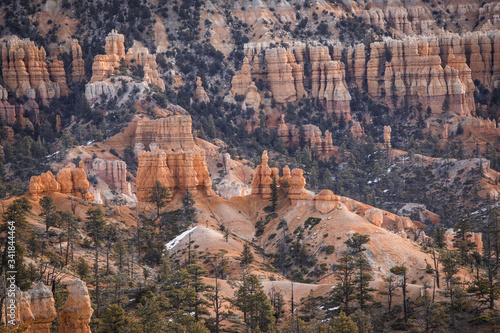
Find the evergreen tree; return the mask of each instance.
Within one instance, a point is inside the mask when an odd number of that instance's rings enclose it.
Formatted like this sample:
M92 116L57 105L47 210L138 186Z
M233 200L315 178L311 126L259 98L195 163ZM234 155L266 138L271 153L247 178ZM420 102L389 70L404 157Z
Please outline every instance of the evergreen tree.
M437 226L435 230L433 236L433 241L435 246L439 248L444 248L446 244L445 243L445 228L440 226Z
M86 227L88 234L92 239L95 247L95 261L94 265L95 277L95 281L96 289L95 287L96 307L96 318L99 318L100 314L100 296L99 273L99 247L102 239L103 239L106 226L106 222L104 216L104 214L99 206L95 208L91 208L87 210Z
M157 209L156 219L157 218L159 218L160 213L160 209L165 206L168 199L170 199L171 195L167 186L163 185L160 181L156 180L154 185L151 191L150 190L149 196L150 200L154 203Z
M460 253L461 257L461 264L467 264L470 260L469 255L472 250L476 247L475 243L471 241L472 235L472 226L470 218L468 216L462 215L454 227L455 235L453 239L453 244L455 248L457 248Z
M395 266L390 269L391 273L402 277L401 283L400 284L402 288L403 296L403 303L404 319L405 325L408 321L408 312L406 288L407 286L407 279L406 274L407 268L403 265L399 265L401 266Z
M456 306L455 302L457 298L456 296L460 293L457 287L459 279L456 275L459 271L459 266L460 258L458 254L454 251L447 251L446 249L440 257L440 261L442 265L442 271L443 271L446 283L445 296L449 297L450 303L450 315L452 323L452 327L456 326L455 325L455 314Z
M244 246L240 259L240 265L244 267L248 267L254 261L254 257L253 255L249 244L245 242L244 245Z
M99 321L99 327L96 333L115 333L130 332L125 330L129 324L124 310L120 306L116 304L112 304L107 308L105 309L101 318Z
M356 323L350 318L342 311L341 311L339 316L335 317L332 322L332 331L330 332L337 333L358 333L358 329Z
M195 202L193 198L192 194L188 189L185 196L182 199L183 208L182 215L183 220L186 225L192 225L196 220L196 209L194 208Z
M336 266L335 276L340 281L333 288L330 296L330 300L333 306L339 305L341 306L341 310L347 312L345 313L350 313L350 302L354 299L355 285L354 278L355 280L355 259L349 252L343 251L340 258L339 257L339 262Z
M56 219L55 218L56 207L54 203L54 199L50 196L46 195L39 200L39 203L42 208L42 212L39 215L45 218L46 230L47 233L50 227L51 226L55 226Z
M243 283L235 293L234 305L244 314L244 322L247 328L252 332L257 332L257 329L264 332L271 331L274 325L274 316L273 318L274 311L268 298L263 289L263 286L255 275L252 274L245 278Z

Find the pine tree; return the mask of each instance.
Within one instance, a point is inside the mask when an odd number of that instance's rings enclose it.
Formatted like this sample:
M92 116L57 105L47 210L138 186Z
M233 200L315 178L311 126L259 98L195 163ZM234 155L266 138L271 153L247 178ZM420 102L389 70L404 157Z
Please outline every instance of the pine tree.
M244 243L244 247L240 258L240 265L244 267L248 267L254 261L254 257L252 253L251 249L248 243Z
M171 195L167 186L163 185L160 181L156 180L154 185L151 191L150 190L149 196L150 200L154 203L157 209L156 219L157 218L159 218L160 213L160 209L165 206L168 199L170 199Z
M95 281L96 289L95 287L96 303L96 317L99 318L100 314L100 296L99 273L99 249L100 243L103 238L106 225L104 214L99 206L98 207L87 210L86 228L90 237L92 238L95 248L95 261L94 265L95 277Z
M194 208L195 202L192 195L191 191L188 189L185 196L182 199L183 208L182 217L186 225L192 225L196 220L196 209Z
M45 218L46 230L47 233L50 227L50 226L54 226L56 221L55 222L54 214L56 211L56 207L54 203L54 199L50 196L46 195L39 200L39 203L42 208L42 212L39 215Z
M330 297L330 301L333 302L333 306L341 305L341 309L347 313L350 313L350 302L354 299L355 285L354 278L355 280L355 259L349 252L343 251L340 258L339 257L339 262L336 266L335 276L340 281L333 288Z
M274 325L274 311L268 298L263 289L263 286L255 275L251 274L245 278L244 282L235 293L234 305L244 314L244 322L247 328L251 332L255 332L259 329L264 332L271 331Z
M337 333L358 333L358 329L357 326L352 319L347 316L343 311L341 311L339 316L335 317L332 322L332 331L330 332Z
M96 333L120 333L124 332L124 330L127 324L127 319L125 315L125 311L117 304L113 304L105 309L101 318L99 321L99 327Z
M403 294L403 304L404 318L404 322L407 323L408 319L408 311L406 293L407 281L406 274L407 268L403 265L399 265L401 266L395 266L390 269L391 273L402 277L401 285Z
M472 230L472 226L470 218L468 216L462 215L457 222L454 227L455 235L453 239L453 244L455 248L457 248L460 253L461 257L461 264L467 264L470 260L469 255L472 250L476 247L475 243L471 241L472 236L471 234Z
M460 258L455 251L449 251L445 250L440 257L440 259L446 283L445 295L449 297L450 301L450 315L452 323L452 327L456 326L455 325L455 305L456 295L460 292L456 289L460 279L455 276L459 271L459 266Z

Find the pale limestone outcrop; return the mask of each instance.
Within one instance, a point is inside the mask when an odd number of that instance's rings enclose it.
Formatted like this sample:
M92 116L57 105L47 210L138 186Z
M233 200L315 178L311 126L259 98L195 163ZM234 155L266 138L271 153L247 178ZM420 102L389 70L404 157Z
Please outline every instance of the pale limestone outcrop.
M373 208L364 212L364 217L369 221L375 225L376 225L379 227L381 227L383 222L383 213L380 209L374 208Z
M61 322L59 333L91 333L89 324L94 310L92 308L89 294L85 283L79 279L68 280L67 288L69 292L68 298L65 304L58 311Z
M198 103L209 103L210 101L208 95L202 85L202 81L200 77L197 77L196 86L196 88L192 99Z
M16 36L12 36L2 43L2 68L3 78L6 88L10 92L14 92L20 96L25 96L27 90L31 88L36 90L41 98L48 98L59 97L61 93L59 84L50 80L48 68L46 60L46 53L43 47L37 47L33 42L28 39L20 39ZM58 68L57 73L60 73L60 68ZM67 92L63 90L63 94Z
M141 143L146 147L153 143L159 144L160 149L168 149L179 150L177 149L192 150L196 149L192 133L192 121L190 115L176 115L155 120L142 120L137 123L137 126L134 141L136 143Z
M314 197L315 203L315 209L319 211L320 213L325 214L329 213L330 212L335 209L339 205L340 201L340 197L336 195L330 190L329 190L324 189L319 192L319 194Z
M217 195L227 200L233 197L245 196L251 194L251 188L247 185L240 183L242 182L237 182L231 181L227 179L223 179L217 186Z
M99 81L97 82L93 82L86 84L85 89L85 96L87 100L92 104L96 100L103 95L109 98L116 96L116 91L115 87L111 84L107 82L103 81Z
M134 40L134 45L127 51L125 59L127 64L132 65L136 65L143 66L144 74L143 80L158 87L164 91L165 89L165 85L164 81L160 77L157 68L156 55L150 54L148 49L140 44L140 43Z
M113 188L128 196L133 196L130 190L130 185L127 179L127 165L124 161L120 160L112 160L114 161L99 159L95 158L92 162L92 170L96 175Z
M51 333L50 329L52 325L52 321L56 318L57 314L55 306L55 302L51 290L40 281L37 285L28 291L30 298L30 306L34 319L26 333Z
M72 71L71 80L74 82L82 82L85 78L85 64L83 59L82 58L82 52L81 47L76 39L73 39L72 44Z
M255 84L256 83L252 81L247 89L246 96L244 101L242 105L242 110L247 110L248 108L252 108L255 110L259 110L259 109L261 102L261 97Z

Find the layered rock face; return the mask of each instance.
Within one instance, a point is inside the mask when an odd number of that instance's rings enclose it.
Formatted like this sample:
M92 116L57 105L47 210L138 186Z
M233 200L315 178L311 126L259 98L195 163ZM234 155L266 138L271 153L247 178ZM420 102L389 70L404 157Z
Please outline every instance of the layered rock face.
M96 175L113 188L128 196L133 196L131 189L130 184L127 180L127 166L125 162L121 160L112 160L114 161L99 159L94 159L92 162L92 170Z
M156 56L149 53L149 50L138 43L134 41L134 45L125 53L124 40L124 35L116 33L116 29L112 31L106 38L105 51L105 55L97 55L94 59L92 67L92 74L91 83L95 82L102 81L112 76L115 71L120 67L122 58L126 65L143 66L144 74L143 80L151 84L157 85L160 89L165 90L165 86L164 82L159 76L157 69Z
M192 150L196 149L192 133L192 121L190 115L178 115L155 120L142 120L138 122L134 142L137 143L142 143L146 148L152 143L158 143L160 149L168 149L179 150L177 149Z
M333 142L331 133L327 130L323 135L321 131L316 125L307 124L302 127L305 143L309 145L310 149L315 152L320 159L327 160L334 154ZM280 119L280 123L278 127L278 136L290 147L298 147L300 144L300 128L294 125L289 125L285 123L284 115L282 115Z
M66 94L68 89L62 91L60 86L57 81L53 83L50 79L49 72L46 60L46 53L43 47L37 47L33 42L28 39L20 39L16 36L12 36L7 40L2 43L2 68L3 78L6 88L10 92L14 92L20 96L25 96L28 89L35 89L39 96L43 99L57 98L62 94ZM61 76L61 68L56 64L54 69L54 73L58 79L62 81ZM63 73L65 68L62 68Z
M92 308L89 294L85 283L79 279L69 280L68 283L67 288L69 292L68 299L62 308L58 309L59 316L61 320L61 325L59 329L59 333L91 333L89 323L94 310Z
M72 67L73 69L71 79L74 82L82 82L85 78L85 67L84 61L82 57L82 52L81 47L76 39L73 39L72 44Z
M263 199L269 200L271 197L271 185L275 178L277 184L290 200L293 205L302 200L315 201L315 208L319 211L325 214L336 208L340 202L340 197L334 194L329 190L322 190L316 197L305 189L306 181L303 175L304 170L297 168L291 170L288 166L283 167L282 177L280 177L278 168L270 168L268 164L269 159L267 151L264 151L261 159L262 163L256 167L251 184L252 188L251 194L259 196Z
M231 96L242 95L246 97L252 81L262 80L268 87L277 103L293 102L307 96L315 98L321 101L328 113L336 113L337 118L343 117L347 121L351 119L349 102L351 98L345 81L366 92L375 100L392 108L400 108L404 105L422 108L424 113L429 108L432 114L442 114L448 112L461 116L475 116L474 89L474 79L491 89L500 78L500 31L472 32L461 35L450 33L444 33L437 35L406 37L399 39L386 38L381 42L375 42L367 46L360 44L346 48L337 43L332 43L329 47L310 45L306 48L303 44L297 43L289 49L279 48L270 49L266 43L258 44L250 43L245 45L245 59L241 69L232 79ZM403 31L414 29L404 23L394 22ZM310 69L307 73L303 72L306 67ZM343 52L346 56L341 62Z
M172 196L177 191L184 193L189 190L194 196L200 191L207 196L213 196L212 183L206 163L205 156L205 152L203 149L189 150L185 151L181 149L175 152L171 151L165 151L153 148L150 152L143 151L138 155L139 163L137 173L137 191L136 195L139 202L149 202L150 193L156 181L160 181L161 184L168 187Z
M15 319L16 324L14 327L10 326L10 328L15 328L26 327L25 333L49 333L52 322L57 316L54 299L51 290L40 281L36 286L26 292L22 292L18 288L15 292L15 296L17 304L16 318Z
M15 123L16 119L16 113L15 106L10 104L8 101L8 93L7 89L6 89L1 86L0 87L0 117L6 121L8 125L11 125Z
M245 107L248 107L249 101L255 101L257 90L253 86L252 80L261 80L267 84L274 99L278 103L293 102L300 99L308 97L307 89L311 90L311 96L321 101L329 114L335 113L338 118L342 117L347 121L351 119L350 104L351 97L346 86L344 64L337 60L332 60L327 47L311 47L307 48L302 44L298 43L294 48L286 49L281 47L271 48L266 44L245 44L245 56L241 70L232 78L231 96L241 95L245 96ZM311 78L306 78L303 71L306 65L311 67ZM260 53L264 53L263 62ZM311 86L306 85L310 80ZM305 64L308 58L310 63ZM254 107L258 104L254 102Z
M34 318L34 319L26 333L50 333L50 328L54 319L56 318L57 314L55 307L55 302L51 290L40 281L36 286L28 291L30 298L30 305Z
M39 176L32 176L30 180L29 191L31 195L36 196L46 192L52 192L71 193L74 195L81 197L83 192L84 199L93 203L95 197L88 191L90 187L90 183L87 179L87 175L83 167L83 162L80 162L79 167L75 168L69 165L59 171L56 178L50 171L43 173Z

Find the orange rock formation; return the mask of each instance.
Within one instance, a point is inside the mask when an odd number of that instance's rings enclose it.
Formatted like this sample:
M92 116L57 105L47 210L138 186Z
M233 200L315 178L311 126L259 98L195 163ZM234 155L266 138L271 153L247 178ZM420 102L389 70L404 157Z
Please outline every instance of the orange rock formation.
M252 85L252 79L261 79L268 84L273 97L277 103L293 102L308 96L306 88L310 88L312 97L321 101L329 114L336 113L338 118L342 117L347 121L351 119L350 104L351 97L347 89L344 65L337 60L332 60L326 47L309 47L309 54L305 55L307 48L301 43L290 49L285 49L281 47L269 49L265 45L265 64L261 64L259 54L264 47L259 44L246 44L245 49L245 57L240 71L233 77L231 92L233 96L242 95L248 97L250 91L256 92ZM304 69L306 57L310 59L312 68L311 87L305 87ZM246 108L248 104L245 98ZM255 99L255 95L250 100Z
M302 127L304 134L304 142L309 145L310 149L315 152L320 159L327 160L334 154L333 142L331 133L327 130L323 137L321 130L316 126L311 124L307 124ZM284 115L281 115L280 119L280 123L278 126L278 136L290 147L298 147L300 143L300 133L301 129L294 125L287 125L285 122Z
M181 149L175 152L171 151L164 151L160 149L154 149L148 152L142 152L138 155L139 163L137 173L137 191L136 195L139 202L149 202L150 193L156 181L158 181L169 188L172 195L177 191L185 194L188 189L194 196L200 191L207 196L211 196L215 194L212 188L212 183L206 163L205 156L205 152L203 149L189 150L185 151Z
M112 30L110 34L106 38L105 51L105 55L96 55L93 62L91 83L103 80L110 77L120 66L122 58L126 65L143 66L144 74L143 80L151 84L157 85L160 89L165 90L165 86L164 82L159 76L157 69L156 56L149 53L148 49L137 42L125 53L124 40L124 35L116 33L116 30Z
M8 101L8 93L6 89L1 86L0 87L0 117L3 119L10 125L14 124L16 120L16 115L15 106L11 105Z
M200 77L198 77L196 83L196 89L194 93L193 100L199 103L205 102L203 103L208 103L210 100L205 90L202 85L202 81Z
M69 294L67 301L58 311L61 321L61 325L59 329L59 333L91 333L89 323L94 310L92 308L89 294L85 283L79 279L69 280L67 287Z
M72 73L71 80L74 82L80 82L84 80L85 78L85 72L84 61L82 58L82 52L81 47L76 39L73 39L72 44Z
M80 162L79 167L75 168L69 165L59 171L57 175L57 180L51 172L43 173L39 176L32 176L30 180L29 189L30 194L34 196L47 192L53 192L72 193L73 195L80 196L80 198L83 192L85 200L93 202L94 198L92 194L88 192L90 185L87 179L87 175L83 167L83 162Z
M177 115L173 116L154 120L145 119L138 122L134 142L137 143L142 143L146 148L152 143L158 143L160 149L171 149L175 150L179 149L190 150L195 150L195 145L192 133L192 121L190 115Z
M42 99L57 97L68 92L65 90L62 91L59 84L50 80L48 68L46 60L46 53L44 48L35 46L34 42L27 39L20 39L16 36L12 36L2 43L2 68L3 78L6 88L10 92L15 92L21 96L25 96L28 89L32 88L36 90L39 95ZM61 68L55 65L54 72L60 81L61 79ZM65 68L62 68L63 73Z
M30 306L34 317L35 318L26 332L28 333L50 333L50 328L54 319L56 318L57 314L55 307L55 302L51 290L40 281L37 285L28 291L30 298Z

